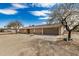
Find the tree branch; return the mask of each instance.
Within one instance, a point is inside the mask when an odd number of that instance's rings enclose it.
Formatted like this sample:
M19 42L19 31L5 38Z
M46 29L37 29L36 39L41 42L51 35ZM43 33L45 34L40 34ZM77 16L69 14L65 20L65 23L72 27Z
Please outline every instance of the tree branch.
M71 31L78 27L79 25L79 24L75 26L74 26L72 30L71 28Z
M64 19L62 17L61 23L65 26L68 31L69 31L69 27L68 27L66 19L67 19L67 17L71 15L71 11ZM64 25L64 23L65 23L65 24Z

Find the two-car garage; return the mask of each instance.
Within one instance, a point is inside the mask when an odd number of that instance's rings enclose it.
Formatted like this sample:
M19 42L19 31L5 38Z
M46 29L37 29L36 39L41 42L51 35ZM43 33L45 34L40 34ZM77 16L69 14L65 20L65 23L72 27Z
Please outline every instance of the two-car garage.
M20 29L20 33L33 34L48 35L58 35L63 34L63 26L59 25L42 25L40 26L36 26L23 28Z

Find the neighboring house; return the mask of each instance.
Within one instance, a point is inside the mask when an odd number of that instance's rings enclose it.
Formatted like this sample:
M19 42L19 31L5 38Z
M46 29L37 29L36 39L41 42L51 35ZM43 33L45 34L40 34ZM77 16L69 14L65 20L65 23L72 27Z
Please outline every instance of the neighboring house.
M54 24L52 25L43 25L33 26L22 28L18 31L21 33L31 34L35 34L48 35L62 35L64 32L64 27L60 24Z
M8 32L15 33L15 30L13 29L4 29L4 32Z
M6 27L3 29L5 33L6 32L16 33L16 31L13 27L8 28ZM17 31L18 32L19 32L19 28Z

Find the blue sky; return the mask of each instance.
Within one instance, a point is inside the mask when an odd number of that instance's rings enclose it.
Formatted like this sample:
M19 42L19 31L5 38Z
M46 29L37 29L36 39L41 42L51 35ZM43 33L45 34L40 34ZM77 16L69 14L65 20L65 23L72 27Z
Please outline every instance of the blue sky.
M50 17L48 17L50 13L50 9L56 4L54 3L0 3L0 27L2 27L9 23L11 21L18 20L23 23L24 27L25 26L33 25L34 23L34 25L45 24L47 19Z

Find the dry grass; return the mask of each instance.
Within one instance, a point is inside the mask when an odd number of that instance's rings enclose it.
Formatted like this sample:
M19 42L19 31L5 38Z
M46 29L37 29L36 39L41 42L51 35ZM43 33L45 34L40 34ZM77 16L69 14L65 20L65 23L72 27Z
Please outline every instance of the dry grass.
M79 56L79 40L74 40L71 42L66 42L62 40L58 40L57 38L62 38L58 36L47 36L33 35L19 34L11 34L13 35L9 34L10 35L6 34L8 35L0 35L0 55L7 56L7 55L10 56Z
M59 41L53 42L40 39L38 39L30 41L28 45L28 46L31 48L27 50L26 48L24 52L24 50L20 52L22 53L18 54L21 56L22 54L22 56L26 55L30 55L41 56L75 56L79 55L79 45L74 44L71 42L66 42L62 40L63 41ZM73 42L75 42L74 40Z

